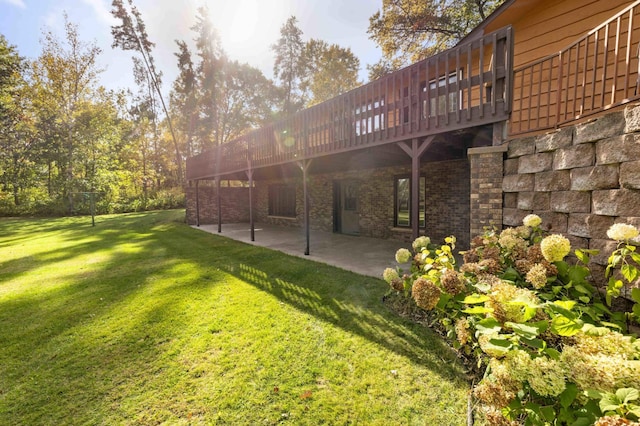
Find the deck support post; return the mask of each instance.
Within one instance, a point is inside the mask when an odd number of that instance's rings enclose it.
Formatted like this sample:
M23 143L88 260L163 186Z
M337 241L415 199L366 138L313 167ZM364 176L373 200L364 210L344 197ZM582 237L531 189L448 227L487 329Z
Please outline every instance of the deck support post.
M221 216L222 212L221 205L221 181L220 176L216 176L215 180L216 182L217 207L217 221L218 223L217 232L220 233L222 232L222 220Z
M195 186L196 216L196 226L200 228L200 218L199 197L199 180L195 180Z
M253 222L253 162L251 161L253 157L252 155L252 141L250 138L247 142L247 176L249 179L249 227L251 230L251 241L256 241L256 228Z
M251 161L251 149L249 146L248 153L248 168L246 172L248 178L249 186L249 210L250 232L250 238L252 242L255 241L255 229L253 213L253 172Z
M308 176L307 172L312 160L303 160L298 163L302 171L303 177L304 219L304 223L306 242L304 254L309 256L310 252L310 229L309 206L308 183Z
M411 170L411 217L412 239L418 238L419 234L420 194L420 159L421 157L434 140L435 136L430 136L421 141L417 138L411 139L411 147L405 142L398 142L398 146L411 157L411 161L412 165Z

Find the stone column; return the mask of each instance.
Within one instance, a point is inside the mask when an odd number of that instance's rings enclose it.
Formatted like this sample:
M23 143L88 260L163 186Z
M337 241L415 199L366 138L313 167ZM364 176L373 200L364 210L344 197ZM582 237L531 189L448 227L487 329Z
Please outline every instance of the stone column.
M468 155L470 162L471 179L470 190L470 234L471 238L481 234L485 227L493 227L502 228L503 194L502 190L503 170L503 160L504 154L507 150L507 145L473 148L468 149Z

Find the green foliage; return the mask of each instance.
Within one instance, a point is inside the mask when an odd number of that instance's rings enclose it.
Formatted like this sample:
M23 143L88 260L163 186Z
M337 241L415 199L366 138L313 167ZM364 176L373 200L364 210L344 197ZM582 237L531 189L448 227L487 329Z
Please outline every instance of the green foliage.
M479 414L489 424L512 422L528 425L591 424L598 418L615 415L636 421L638 415L638 405L640 343L635 336L625 334L628 318L636 314L640 300L640 290L632 289L631 295L636 304L630 313L611 312L601 299L599 291L589 281L592 274L588 267L591 257L597 251L580 249L574 251L575 259L564 259L569 250L568 239L558 235L543 236L538 216L530 215L523 221L526 225L501 231L489 230L472 241L472 249L463 253L464 261L460 268L455 267L453 237L448 237L443 246L415 244L410 270L386 271L385 277L394 290L394 276L404 276L405 295L412 295L417 305L432 310L432 316L461 353L474 358L476 365L485 367L483 378L475 387L474 395L480 403ZM629 241L638 235L636 228L626 226L611 234L625 236L610 257L606 275L611 277L606 300L608 304L639 277L636 247ZM439 303L423 303L414 289L426 280L438 287Z
M350 48L343 48L336 44L329 44L321 40L311 39L304 45L303 58L304 72L301 79L301 88L308 99L306 103L307 107L326 101L359 86L358 73L360 65L360 61L353 53Z
M383 58L379 63L369 68L371 79L379 77L385 73L420 60L451 47L491 13L504 0L455 0L446 2L431 0L417 2L410 0L383 0L381 9L369 18L368 35L382 50Z
M282 26L280 30L280 37L272 47L275 56L273 70L274 75L279 82L284 94L283 99L282 113L288 115L295 113L303 107L304 103L303 93L300 89L301 80L304 74L305 65L303 61L304 44L302 40L302 31L297 24L297 18L291 15Z

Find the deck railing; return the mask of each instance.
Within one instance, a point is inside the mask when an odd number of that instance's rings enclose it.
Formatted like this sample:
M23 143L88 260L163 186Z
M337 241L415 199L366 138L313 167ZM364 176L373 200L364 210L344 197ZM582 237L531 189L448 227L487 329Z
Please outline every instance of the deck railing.
M512 65L512 27L506 27L495 32L419 62L325 102L299 112L288 118L253 131L240 138L221 145L218 150L205 152L187 160L187 179L201 179L244 171L248 169L279 164L373 146L505 120L510 111Z
M515 135L554 128L566 123L609 109L640 98L639 84L638 59L640 52L640 1L637 1L562 51L514 70L513 112L511 119L510 134Z

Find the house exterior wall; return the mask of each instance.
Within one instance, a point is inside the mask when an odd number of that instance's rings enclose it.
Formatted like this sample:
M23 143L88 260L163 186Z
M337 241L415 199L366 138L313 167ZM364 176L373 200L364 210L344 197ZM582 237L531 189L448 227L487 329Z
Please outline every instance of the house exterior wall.
M503 199L502 192L504 164L503 159L508 147L504 146L491 146L493 147L473 148L468 150L471 174L470 179L470 233L472 237L482 234L485 228L501 228L503 220Z
M599 249L601 254L595 257L594 263L601 266L606 264L607 256L616 246L615 242L607 238L606 231L613 223L622 222L640 226L640 103L584 123L572 126L542 135L511 140L508 147L507 158L504 163L503 198L503 225L508 226L519 226L524 216L533 212L543 219L542 227L552 232L565 234L571 241L573 247Z
M577 119L602 115L611 108L637 98L635 83L638 68L637 45L640 40L639 7L635 8L612 20L614 16L632 4L631 0L537 0L518 0L512 3L484 28L485 33L510 24L513 30L513 73L509 133L513 136L532 134L565 125ZM594 31L605 22L609 22L606 26Z
M411 228L397 228L393 226L394 202L394 180L397 175L410 175L410 167L389 167L309 176L310 228L333 233L333 181L352 179L360 182L359 197L360 235L375 238L411 241ZM470 171L468 159L423 163L420 171L426 178L426 230L421 230L437 242L450 235L456 235L460 250L469 246L470 184ZM304 227L303 189L301 177L287 180L256 181L254 189L254 217L256 222L273 224L279 226ZM221 192L223 214L222 223L249 222L248 188L230 188L222 187ZM268 216L268 189L270 184L290 184L296 190L296 218L291 218ZM217 223L216 189L212 186L199 186L200 224ZM195 186L185 188L187 200L187 220L189 224L196 224Z
M486 26L484 32L489 33L507 25L512 25L514 32L514 69L562 50L633 2L626 0L541 0L532 2L522 1L517 1L499 17Z

